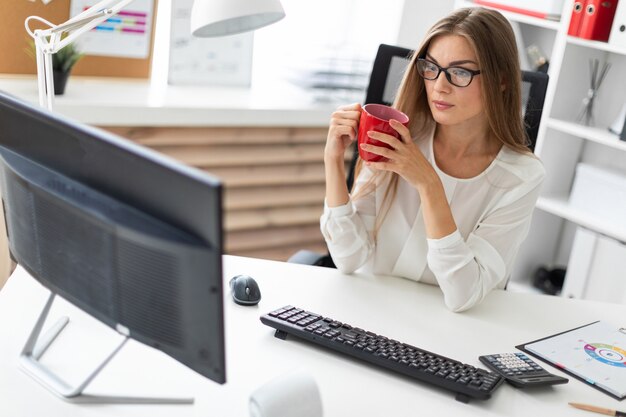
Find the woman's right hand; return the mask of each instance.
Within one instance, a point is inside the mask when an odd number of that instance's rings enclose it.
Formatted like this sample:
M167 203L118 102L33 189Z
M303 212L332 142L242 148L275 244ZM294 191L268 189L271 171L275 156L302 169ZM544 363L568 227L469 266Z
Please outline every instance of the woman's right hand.
M330 124L324 155L326 160L335 160L339 159L343 160L346 148L357 138L358 127L361 111L361 105L357 103L355 104L340 107L332 114Z

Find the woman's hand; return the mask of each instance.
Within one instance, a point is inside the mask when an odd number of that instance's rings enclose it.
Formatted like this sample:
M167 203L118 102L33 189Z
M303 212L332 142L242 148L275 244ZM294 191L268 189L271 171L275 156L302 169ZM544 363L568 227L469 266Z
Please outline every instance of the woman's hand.
M448 203L442 183L434 168L424 156L418 146L413 142L409 130L398 121L391 120L390 124L400 135L399 139L387 134L376 132L369 132L370 137L390 145L393 149L380 146L362 145L363 150L386 157L387 161L371 162L364 162L369 166L377 169L394 172L401 176L414 187L415 187L420 195L427 238L438 239L449 235L455 231L457 227Z
M340 107L332 114L324 154L326 160L343 160L346 148L356 139L361 111L361 105L357 103L355 104Z
M409 129L398 121L394 120L390 120L391 127L399 133L400 138L396 138L390 135L384 133L373 131L368 132L370 137L389 145L392 149L381 146L377 146L369 144L362 144L361 148L366 151L382 156L387 159L377 162L365 162L366 165L376 169L394 172L401 176L412 185L420 192L429 186L438 184L440 182L438 177L432 166L424 156L419 148L413 141Z

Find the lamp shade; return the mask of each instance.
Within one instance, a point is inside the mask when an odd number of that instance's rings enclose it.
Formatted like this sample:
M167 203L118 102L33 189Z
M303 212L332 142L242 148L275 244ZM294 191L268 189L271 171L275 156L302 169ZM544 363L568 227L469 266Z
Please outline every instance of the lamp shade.
M282 6L279 0L195 0L191 11L191 31L193 36L200 37L213 37L237 34L257 29L273 23L283 18L285 14Z

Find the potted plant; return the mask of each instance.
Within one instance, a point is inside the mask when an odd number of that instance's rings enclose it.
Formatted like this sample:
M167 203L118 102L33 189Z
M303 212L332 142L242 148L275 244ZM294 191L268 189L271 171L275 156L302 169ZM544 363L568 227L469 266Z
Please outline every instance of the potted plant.
M69 44L58 52L52 55L53 76L55 95L61 95L64 93L66 84L73 67L84 55L84 54L80 52L74 44ZM34 59L36 59L36 51L34 41L28 38L29 48L26 49L26 53Z

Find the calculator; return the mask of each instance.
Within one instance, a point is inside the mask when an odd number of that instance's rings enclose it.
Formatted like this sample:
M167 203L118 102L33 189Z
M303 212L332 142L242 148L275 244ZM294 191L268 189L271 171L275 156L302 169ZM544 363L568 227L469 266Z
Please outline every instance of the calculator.
M496 354L479 356L479 360L490 369L507 380L512 385L519 388L523 388L567 383L568 379L550 373L540 366L524 353L504 353L500 354Z

